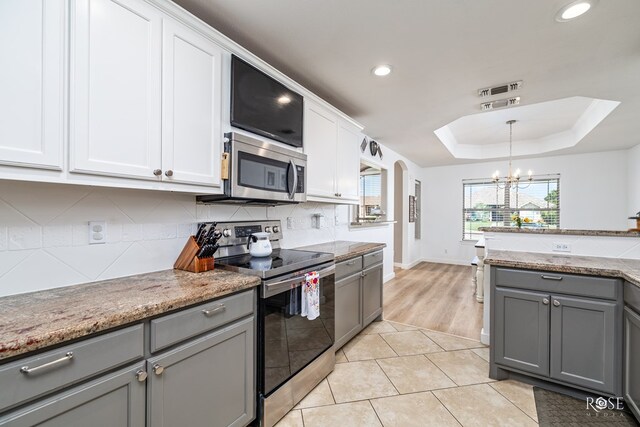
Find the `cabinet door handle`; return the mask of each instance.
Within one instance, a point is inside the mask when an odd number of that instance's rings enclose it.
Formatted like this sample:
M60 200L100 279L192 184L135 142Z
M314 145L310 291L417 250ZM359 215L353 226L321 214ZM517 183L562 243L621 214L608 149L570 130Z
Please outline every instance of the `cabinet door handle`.
M560 301L556 300L555 301L554 299L553 304L555 307L559 307L561 305Z
M153 367L153 372L157 375L159 376L160 375L164 372L164 367L158 364L154 364Z
M206 317L210 317L220 312L225 310L226 308L224 304L221 304L211 309L206 309L202 310L202 312Z
M173 171L172 170L169 170L165 171L165 176L170 177L174 176L173 175Z
M563 280L563 277L561 276L557 276L541 275L541 278L547 280L552 280L559 281Z
M44 364L42 365L30 368L29 366L24 366L20 368L20 372L26 374L33 374L38 372L38 371L53 367L62 363L72 360L74 356L72 351L68 351L64 356L60 358Z
M155 169L153 172L154 175L156 176L160 176L162 174L162 170L160 169Z
M148 375L147 372L141 369L136 372L136 379L140 382L144 382L147 378Z
M363 273L365 272L361 273L361 277L366 277L367 275L367 273Z
M345 263L345 265L351 266L356 264L356 263L355 259L354 261L350 261Z
M542 301L542 302L544 305L548 305L550 301L549 300L548 298L544 298Z

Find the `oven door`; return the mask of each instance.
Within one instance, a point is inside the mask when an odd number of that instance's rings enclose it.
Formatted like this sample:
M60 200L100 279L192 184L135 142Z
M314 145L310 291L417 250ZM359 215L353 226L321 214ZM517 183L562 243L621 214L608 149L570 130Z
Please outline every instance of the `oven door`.
M301 287L305 280L305 275L300 273L284 279L280 278L264 282L259 303L259 316L258 387L263 397L267 397L288 380L332 346L334 341L335 267L332 263L318 269L320 277L320 315L313 321L299 315Z
M297 152L289 150L264 142L251 143L235 140L232 143L232 161L231 170L232 174L230 183L231 197L235 198L296 203L306 201L306 157Z

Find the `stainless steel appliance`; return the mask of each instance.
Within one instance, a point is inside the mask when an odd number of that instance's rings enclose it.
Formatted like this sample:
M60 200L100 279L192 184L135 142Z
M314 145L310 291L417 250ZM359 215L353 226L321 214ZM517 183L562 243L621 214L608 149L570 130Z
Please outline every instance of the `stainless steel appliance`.
M282 234L280 221L249 221L245 222L218 223L217 227L223 237L217 242L220 246L215 268L219 268L262 277L258 305L257 411L259 425L271 427L332 371L335 365L334 338L335 269L333 254L280 248ZM318 271L320 279L320 316L312 321L299 314L301 287L305 282L306 273ZM247 251L247 239L255 232L269 232L273 251L269 257L252 257Z
M307 156L293 149L286 148L267 142L236 133L227 133L224 148L225 163L228 173L223 175L224 194L197 196L197 202L210 203L228 202L246 204L264 204L271 205L306 202L306 174Z

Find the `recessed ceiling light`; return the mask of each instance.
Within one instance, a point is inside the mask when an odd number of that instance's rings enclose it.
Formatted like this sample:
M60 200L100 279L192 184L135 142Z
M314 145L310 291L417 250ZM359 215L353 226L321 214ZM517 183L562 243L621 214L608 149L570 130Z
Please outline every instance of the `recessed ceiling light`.
M377 76L385 76L391 73L392 69L391 65L385 64L384 65L380 65L373 68L372 73Z
M571 3L567 5L560 9L556 15L556 21L561 22L565 22L573 19L578 17L582 15L591 9L596 4L597 0L579 0Z
M281 95L277 100L278 103L283 104L287 104L291 102L291 100L288 96L284 95Z

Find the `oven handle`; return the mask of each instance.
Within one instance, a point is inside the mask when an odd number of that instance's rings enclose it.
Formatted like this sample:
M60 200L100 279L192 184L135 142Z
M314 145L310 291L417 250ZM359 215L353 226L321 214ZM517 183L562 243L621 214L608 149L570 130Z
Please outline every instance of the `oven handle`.
M291 159L289 160L291 168L293 172L293 183L291 191L289 194L289 198L292 199L295 197L295 193L298 185L298 180L297 169L295 163Z
M285 280L263 285L263 298L267 298L274 295L278 294L291 289L293 284L297 284L303 282L305 279L305 275L302 275L291 278ZM331 275L335 273L335 264L328 267L318 271L320 279L321 278Z

